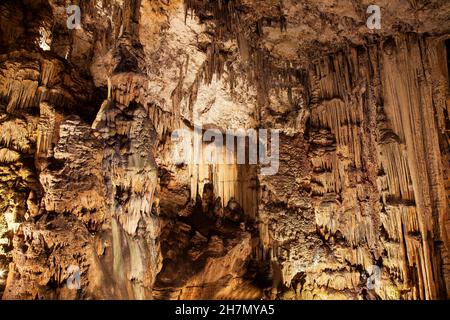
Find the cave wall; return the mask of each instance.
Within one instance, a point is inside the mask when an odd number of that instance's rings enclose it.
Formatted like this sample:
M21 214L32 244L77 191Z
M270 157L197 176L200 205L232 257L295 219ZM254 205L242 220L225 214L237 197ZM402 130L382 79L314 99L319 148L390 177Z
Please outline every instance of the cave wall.
M83 12L80 29L69 30L66 25L68 1L6 1L0 4L0 245L0 269L6 271L0 282L3 299L367 299L446 299L450 283L448 198L449 186L449 63L450 7L446 1L379 1L383 14L381 30L369 30L365 24L368 1L286 1L265 0L193 1L131 0L75 1ZM170 137L178 129L193 131L196 126L225 130L266 128L280 130L280 168L276 175L264 176L259 165L215 164L175 164L173 158L174 143ZM81 285L76 291L67 287L71 265L80 269ZM381 275L374 286L368 284L378 269Z
M375 294L384 299L434 299L445 296L448 285L447 212L448 179L447 166L448 148L444 122L446 110L445 98L448 87L443 40L410 34L362 48L354 48L334 54L312 65L308 72L308 83L311 94L309 109L310 116L304 136L286 137L286 144L298 146L282 152L282 174L268 178L265 192L269 194L264 205L266 250L276 251L285 272L283 279L288 287L297 274L304 277L301 292L297 296L309 298L332 296L343 298L367 294L366 282L375 264L382 270L381 285L375 289ZM298 226L295 231L285 225L291 218ZM298 173L292 170L294 163L301 163Z

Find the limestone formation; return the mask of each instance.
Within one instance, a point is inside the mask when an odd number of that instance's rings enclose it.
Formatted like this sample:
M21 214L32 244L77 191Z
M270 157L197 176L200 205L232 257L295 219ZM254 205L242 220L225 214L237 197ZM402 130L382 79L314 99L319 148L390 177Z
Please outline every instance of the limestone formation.
M0 298L9 299L449 299L450 284L450 3L446 0L98 0L94 1L2 0L0 8ZM278 161L276 174L263 174L266 163L249 161L265 148L261 129L279 132L279 150L267 148ZM67 6L80 6L80 26L69 29ZM369 24L371 5L379 6L381 17L379 28ZM193 150L201 150L191 158L201 161L176 161ZM240 164L239 141L244 142L244 163ZM257 132L257 151L253 150L251 132ZM214 139L205 139L207 130L215 130ZM191 138L176 135L181 130Z

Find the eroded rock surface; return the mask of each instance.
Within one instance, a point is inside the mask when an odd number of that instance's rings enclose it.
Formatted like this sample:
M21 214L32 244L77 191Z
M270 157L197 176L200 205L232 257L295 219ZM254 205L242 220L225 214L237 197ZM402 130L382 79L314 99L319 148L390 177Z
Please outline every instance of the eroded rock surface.
M49 0L0 2L0 291L5 299L447 299L450 286L449 197L450 136L450 4L445 0L416 1L284 0L109 0L80 2L81 27L68 29L66 8L74 2ZM193 133L198 127L220 131L263 128L280 130L279 171L274 175L262 175L261 164L176 163L172 135L179 128ZM370 4L381 7L381 29L369 29L366 24ZM79 287L73 289L73 270L79 270ZM213 145L203 140L204 147Z

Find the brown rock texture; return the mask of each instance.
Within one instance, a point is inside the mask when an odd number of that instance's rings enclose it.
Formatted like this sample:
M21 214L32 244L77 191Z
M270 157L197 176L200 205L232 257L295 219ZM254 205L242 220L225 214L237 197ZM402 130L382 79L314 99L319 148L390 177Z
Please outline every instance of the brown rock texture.
M3 0L0 6L0 296L4 299L406 299L449 299L450 284L450 117L450 3L446 0L104 0L95 1ZM239 148L228 150L217 141L231 131L233 142L245 141L246 160L251 160L251 141L241 137L259 128L279 132L279 168L275 175L265 175L263 163L237 163ZM173 138L182 130L192 135L186 146L202 145L201 159L211 152L221 163L174 161L186 145ZM380 7L381 27L373 30L366 23L372 14L366 10L372 5ZM69 29L70 5L80 8L80 25ZM217 138L199 140L208 128L216 130ZM232 163L224 162L231 155Z

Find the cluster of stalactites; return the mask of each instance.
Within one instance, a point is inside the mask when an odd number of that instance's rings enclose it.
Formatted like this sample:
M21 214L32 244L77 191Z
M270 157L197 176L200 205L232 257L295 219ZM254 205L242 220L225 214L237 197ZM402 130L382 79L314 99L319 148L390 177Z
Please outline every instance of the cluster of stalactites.
M257 87L258 95L258 119L262 110L269 104L268 92L272 89L287 91L290 103L294 106L294 100L292 96L292 88L297 86L306 84L306 74L300 67L290 60L280 64L279 61L274 61L267 52L258 45L258 40L262 35L262 28L265 23L271 24L272 20L268 18L263 18L257 21L255 26L250 26L243 22L238 10L242 5L239 0L209 0L203 1L185 0L186 18L189 12L192 15L196 14L200 17L210 15L215 19L214 41L208 47L206 51L206 60L197 81L203 81L209 85L215 76L221 78L224 71L228 71L228 79L231 90L235 87L236 67L230 60L234 56L222 49L220 43L230 39L236 42L240 57L243 63L242 67L248 75L249 82ZM286 30L286 20L279 7L279 11L276 15L282 30ZM192 98L196 96L195 84Z
M229 201L235 201L241 205L247 217L252 218L256 218L257 208L257 166L250 164L238 164L238 148L231 150L225 145L217 145L213 143L202 142L202 146L199 150L198 158L188 164L190 178L191 199L197 199L197 197L202 197L205 185L212 185L214 189L214 195L220 199L222 207L226 207ZM190 148L194 149L193 143Z

